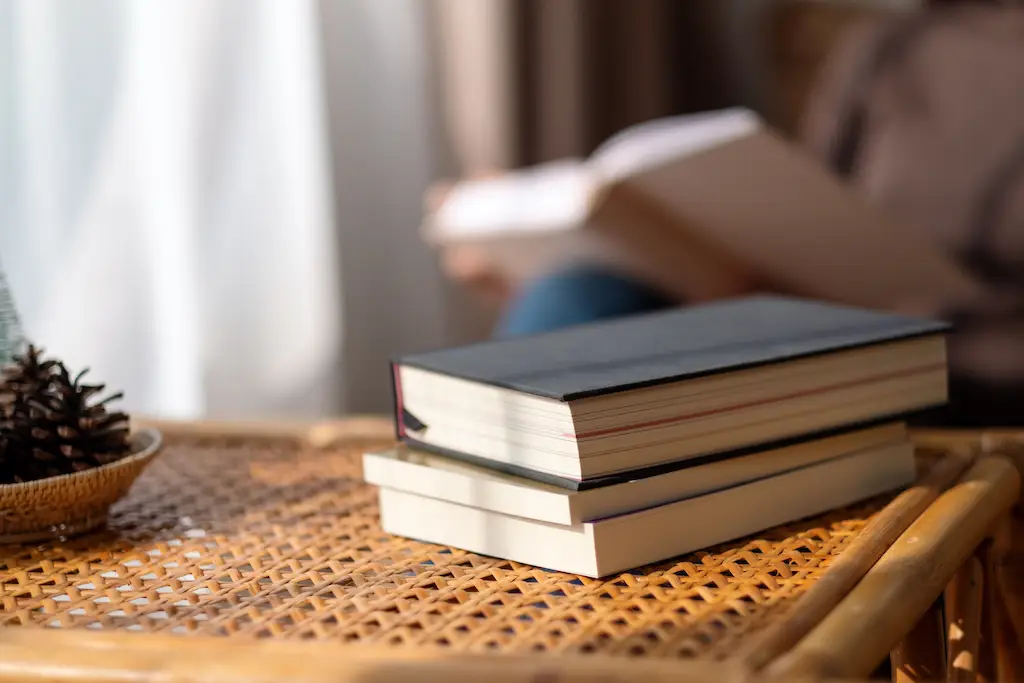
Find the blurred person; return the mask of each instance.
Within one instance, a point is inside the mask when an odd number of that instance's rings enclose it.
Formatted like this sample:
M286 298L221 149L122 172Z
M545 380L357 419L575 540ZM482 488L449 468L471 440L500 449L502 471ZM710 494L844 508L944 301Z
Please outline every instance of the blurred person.
M1024 425L1024 323L1018 313L1024 308L1024 263L1016 255L1024 235L1024 225L1014 225L1015 211L1024 214L1024 90L1011 88L1024 82L1024 59L1011 59L1024 54L1024 7L967 7L952 3L851 32L830 61L811 99L800 136L807 150L899 219L924 226L926 234L994 290L992 310L959 312L955 316L972 334L964 359L951 356L950 405L933 419L948 425ZM447 274L496 302L500 311L494 334L498 338L551 331L580 324L766 290L754 272L731 272L719 291L710 291L694 282L695 295L682 302L639 280L596 264L576 263L527 282L510 282L489 262L487 253L469 245L446 248L441 261ZM980 80L963 67L963 54L974 49L976 63L994 68ZM428 194L428 209L439 207L449 185L441 184ZM978 31L991 33L987 51L970 43ZM931 30L932 44L919 47L915 39ZM939 98L955 95L958 86L962 91L954 106Z

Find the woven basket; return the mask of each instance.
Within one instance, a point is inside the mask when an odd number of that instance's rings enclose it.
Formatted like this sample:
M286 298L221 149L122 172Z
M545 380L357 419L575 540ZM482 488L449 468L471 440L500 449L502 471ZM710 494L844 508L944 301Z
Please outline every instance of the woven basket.
M131 436L133 453L115 462L80 472L34 481L0 486L0 543L21 543L72 536L90 531L105 523L110 506L124 496L141 472L160 451L162 444L161 433L152 429L142 429Z

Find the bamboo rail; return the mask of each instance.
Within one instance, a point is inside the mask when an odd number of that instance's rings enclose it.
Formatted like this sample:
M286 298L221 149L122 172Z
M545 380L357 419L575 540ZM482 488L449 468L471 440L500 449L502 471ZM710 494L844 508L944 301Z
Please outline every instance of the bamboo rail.
M144 417L134 417L131 422L134 428L149 427L154 428L169 436L203 438L277 438L303 441L314 447L330 447L343 441L387 439L393 436L394 429L392 421L384 417L371 415L355 415L342 418L314 421L244 421L207 419L192 421L183 421Z
M846 597L797 645L767 668L768 673L782 677L816 676L855 677L867 675L914 626L999 518L1017 501L1021 479L1011 461L998 456L987 456L978 460L957 484L940 496L899 538Z
M741 681L737 671L709 662L630 659L599 656L564 656L456 655L431 649L397 648L382 646L346 646L331 642L262 641L211 637L180 637L151 634L52 632L41 633L35 628L0 629L0 683L68 682L81 683L140 683L148 681L163 683L367 683L486 681L490 683L623 683L642 680L652 683L724 682Z
M791 648L830 612L869 570L899 537L963 472L971 461L969 457L948 456L937 463L924 478L901 494L872 519L851 545L801 599L791 614L750 641L739 657L742 665L754 671L759 670Z

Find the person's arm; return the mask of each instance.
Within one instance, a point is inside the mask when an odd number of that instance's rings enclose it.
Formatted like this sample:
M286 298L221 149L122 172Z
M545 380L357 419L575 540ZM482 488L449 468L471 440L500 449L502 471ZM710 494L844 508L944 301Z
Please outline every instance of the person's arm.
M700 303L762 291L770 288L748 268L693 241L687 249L670 254L656 248L647 252L652 258L663 260L662 267L678 270L671 286L662 287L662 291L681 302ZM491 304L503 305L512 299L525 283L517 282L495 264L486 249L470 244L451 244L441 248L440 263L445 275ZM425 210L430 213L436 212L444 202L453 185L449 180L437 183L428 190L425 199ZM636 225L637 215L618 217L622 225ZM645 220L656 222L662 217L650 214ZM683 291L679 291L679 282L684 282ZM616 221L616 216L604 216Z
M516 284L507 277L492 261L485 250L473 245L459 244L445 246L440 253L440 266L447 277L465 287L474 294L489 302L502 305L512 297L516 289ZM435 213L441 206L454 185L453 181L439 181L429 188L424 199L426 213Z

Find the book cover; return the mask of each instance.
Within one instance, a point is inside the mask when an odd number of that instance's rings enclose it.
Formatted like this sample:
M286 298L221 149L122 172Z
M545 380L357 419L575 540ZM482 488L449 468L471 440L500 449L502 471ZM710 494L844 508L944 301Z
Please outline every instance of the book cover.
M949 324L939 321L782 296L762 295L616 319L528 337L492 341L404 356L394 361L393 370L405 366L563 402L781 362L848 349L942 333L949 329ZM399 373L393 372L396 417L403 416Z

